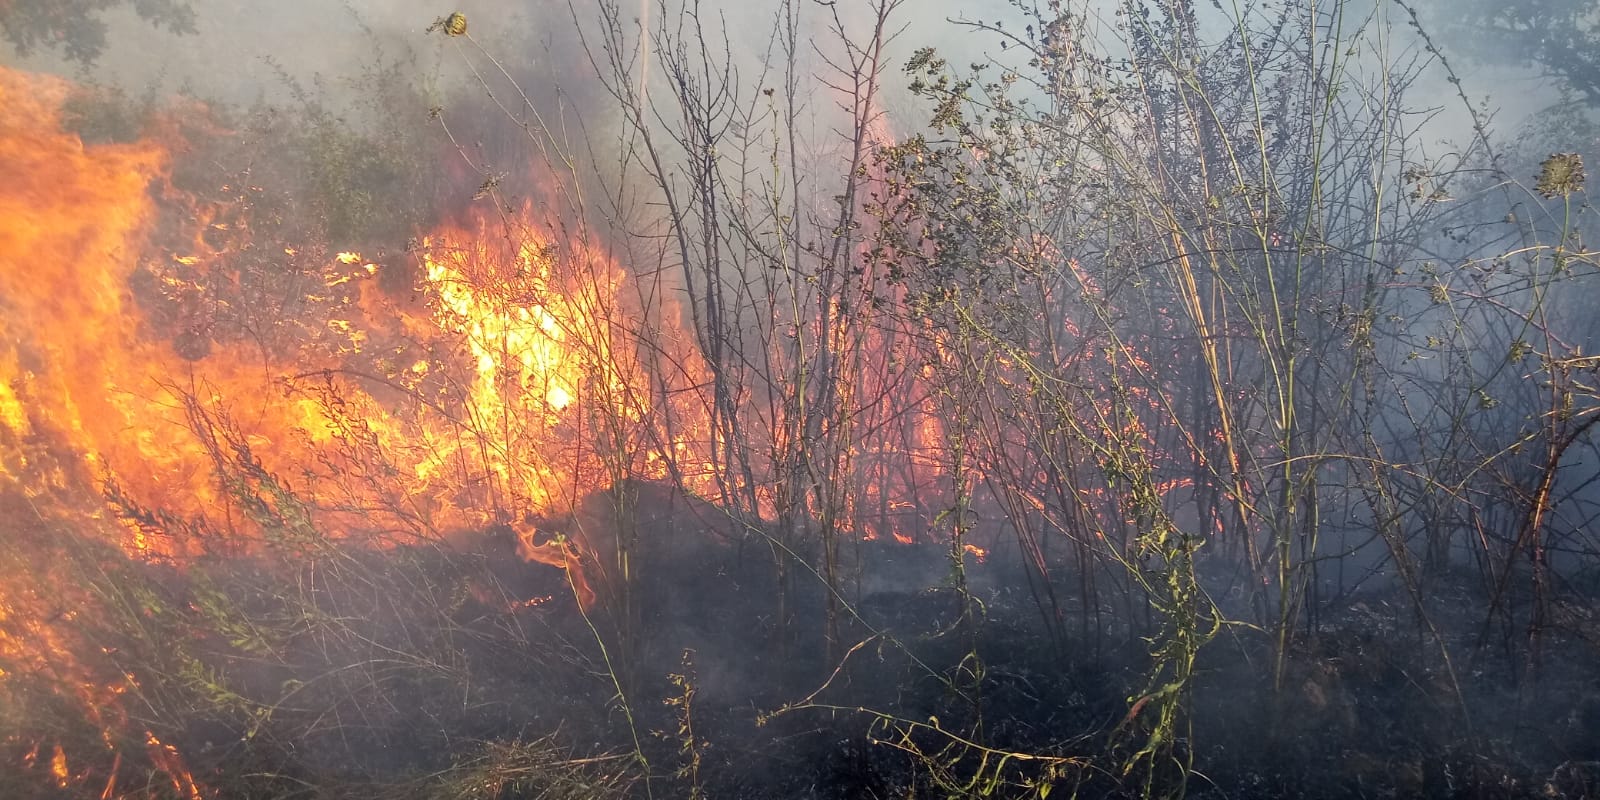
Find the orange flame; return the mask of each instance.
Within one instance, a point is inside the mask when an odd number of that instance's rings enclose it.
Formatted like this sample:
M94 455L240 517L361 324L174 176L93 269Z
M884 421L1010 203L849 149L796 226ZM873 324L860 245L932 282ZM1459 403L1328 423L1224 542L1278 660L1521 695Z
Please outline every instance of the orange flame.
M425 534L569 507L580 495L610 482L600 424L639 426L654 397L636 353L617 344L626 315L618 295L626 273L599 248L553 242L527 206L515 225L521 239L506 246L502 219L475 216L425 237L417 253L423 308L390 299L369 280L383 268L350 250L326 257L325 285L302 301L304 333L268 347L212 340L203 330L163 340L132 285L137 274L156 277L162 291L191 292L223 254L197 234L179 235L179 253L153 240L170 204L186 209L188 228L247 234L167 184L168 152L160 144L87 145L61 127L60 107L72 88L64 81L0 70L0 173L17 176L0 198L0 441L3 476L29 487L30 496L110 477L131 500L191 518L225 519L223 527L249 534L249 519L227 509L234 499L215 474L233 457L252 459L291 488L333 498L317 514L326 530L340 533L375 527L374 513L422 520L410 529ZM694 448L682 424L673 440L623 465L633 474L662 473L664 459ZM183 543L151 537L148 526L128 525L124 543L130 551L180 556ZM385 491L345 479L362 458L379 462L399 475ZM316 247L279 247L287 264L314 263ZM393 353L412 354L400 369L386 363ZM211 442L195 426L220 430Z
M84 525L105 529L102 480L131 506L163 510L247 547L275 523L332 536L370 537L372 544L510 524L522 559L565 569L579 603L593 605L603 578L592 543L559 537L542 543L523 520L571 513L586 496L622 478L675 479L692 491L747 490L761 514L775 505L777 478L760 474L717 479L712 452L748 444L714 440L708 370L695 335L663 289L647 286L581 230L541 216L535 205L474 210L425 234L405 255L371 258L340 243L255 241L247 211L192 196L172 186L169 148L155 138L131 144L87 144L63 127L62 106L72 90L67 81L0 71L0 236L0 488L17 487L31 502L76 498ZM926 537L944 473L945 417L930 388L939 376L914 369L914 343L939 339L920 322L886 318L863 326L855 316L899 290L868 269L840 298L789 321L808 343L826 339L845 365L830 377L848 429L842 480L863 491L841 493L842 530L912 544ZM247 249L267 273L310 273L313 286L293 286L282 330L219 332L198 308L247 305L227 269ZM130 555L181 559L207 544L164 535L169 518L132 513L113 533ZM0 584L0 629L23 630L25 642L0 636L0 653L13 663L58 658L66 651L46 624L6 622L24 603ZM184 798L203 796L175 749L146 731L146 754ZM755 390L736 387L730 404L773 438L809 435L777 433L779 411L759 408ZM66 752L51 752L51 775L68 781ZM770 357L781 364L795 345L774 341ZM414 284L397 291L387 276L413 274ZM155 313L166 301L190 316ZM965 549L981 562L988 551L969 543ZM871 138L888 141L879 117Z

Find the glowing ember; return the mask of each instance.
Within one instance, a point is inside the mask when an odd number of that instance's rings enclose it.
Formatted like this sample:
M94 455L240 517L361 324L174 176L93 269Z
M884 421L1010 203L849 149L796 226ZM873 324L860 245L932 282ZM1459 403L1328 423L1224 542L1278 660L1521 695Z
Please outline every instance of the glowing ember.
M68 786L70 778L65 752L61 746L58 744L54 746L50 764L50 771L59 787L64 788Z

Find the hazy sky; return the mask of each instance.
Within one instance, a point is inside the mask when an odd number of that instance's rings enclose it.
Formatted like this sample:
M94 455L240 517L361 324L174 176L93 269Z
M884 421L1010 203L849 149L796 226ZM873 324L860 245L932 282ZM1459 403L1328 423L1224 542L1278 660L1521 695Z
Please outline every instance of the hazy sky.
M37 53L25 60L7 59L22 66L83 77L139 91L155 84L162 93L186 88L203 97L248 103L265 91L271 97L282 90L282 83L264 60L270 57L299 79L351 75L372 61L371 40L362 29L363 22L384 41L413 43L426 70L439 65L437 37L426 37L423 32L434 19L457 8L473 21L476 34L522 29L530 9L557 4L525 0L461 0L447 5L434 0L287 0L265 3L254 0L195 0L198 34L179 37L141 22L131 11L121 7L104 16L113 26L110 45L99 62L87 70L50 52ZM560 23L569 25L562 5Z
M191 36L175 36L147 25L124 7L105 15L114 28L110 46L100 62L87 70L47 51L22 60L0 50L0 58L23 67L83 77L140 92L154 86L158 95L187 89L204 98L235 102L287 98L282 80L266 62L269 57L302 82L321 75L327 88L337 95L341 77L353 75L372 62L371 41L361 25L370 27L394 58L409 44L417 52L420 77L460 75L462 63L443 38L422 33L433 20L456 9L467 14L473 34L494 53L538 60L546 42L571 43L574 26L565 0L194 0L199 33ZM945 21L951 17L992 19L1014 14L1008 3L996 0L908 0L899 16L907 27L896 51L902 57L919 45L935 45L957 66L1000 54L993 42ZM1551 85L1515 68L1477 65L1460 53L1454 61L1474 102L1489 97L1491 106L1502 108L1496 128L1502 137L1514 133L1517 121L1555 100ZM706 2L709 12L726 16L731 45L751 79L766 45L777 0ZM1434 124L1442 138L1466 123L1450 86L1438 72L1427 77L1412 102L1442 103L1447 112ZM896 63L887 74L885 101L891 112L905 111L904 80ZM863 0L839 0L835 8L858 25L865 19ZM803 11L819 34L831 8L808 2ZM587 64L540 64L562 74L588 69ZM595 0L579 0L574 6L587 14Z
M369 42L361 28L363 22L383 38L411 42L424 57L424 67L434 67L437 38L423 36L428 24L455 9L467 14L475 38L514 37L503 45L540 47L542 38L572 36L571 13L565 0L285 0L267 3L256 0L193 0L199 34L179 37L144 24L128 8L118 8L103 16L113 27L110 45L100 62L87 70L45 50L23 60L1 50L0 55L8 63L135 88L156 84L165 89L192 88L197 94L231 100L252 99L259 90L272 91L276 79L261 59L271 56L297 77L350 74L370 61ZM1005 2L959 2L955 0L911 0L900 10L900 23L908 25L903 49L928 43L950 51L971 39L943 21L948 17L979 15L989 17L1013 13ZM776 0L753 0L749 2L707 3L706 7L727 19L732 47L749 58L764 51ZM838 6L846 19L865 20L860 0L842 0ZM825 22L822 5L810 5L804 12L818 27ZM575 3L583 15L594 0Z

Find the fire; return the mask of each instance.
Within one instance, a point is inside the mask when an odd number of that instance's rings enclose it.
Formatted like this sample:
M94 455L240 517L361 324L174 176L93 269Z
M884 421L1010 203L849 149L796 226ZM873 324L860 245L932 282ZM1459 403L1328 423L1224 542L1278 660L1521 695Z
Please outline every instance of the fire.
M605 574L595 544L534 531L529 519L561 517L592 493L625 479L668 480L707 497L744 492L761 515L775 508L779 481L769 453L750 453L751 474L735 475L712 454L810 432L780 433L779 399L744 386L713 400L701 343L667 289L648 285L578 225L545 217L535 202L512 208L475 204L393 255L338 248L346 243L265 241L250 217L251 202L196 197L173 186L171 135L127 144L86 144L63 126L61 108L73 88L66 81L0 70L0 175L0 251L0 488L69 517L82 532L106 536L135 559L180 562L218 546L246 551L275 536L349 538L378 547L509 525L521 558L565 569L578 602L593 605ZM846 301L789 322L808 348L826 339L842 364L818 396L834 395L843 419L841 481L861 491L840 492L836 531L910 545L924 541L943 502L948 413L936 400L934 369L918 370L914 348L938 333L887 317L853 331L854 316L897 291L869 270ZM45 625L46 602L0 578L0 655L20 664L68 662L70 614ZM176 749L146 730L144 758L171 779L172 793L193 800L206 796ZM71 668L62 672L91 708L115 708L120 687ZM731 429L712 424L715 415L742 414L751 442L719 440ZM47 767L58 783L89 780L68 770L69 753L56 746ZM767 355L775 365L797 357L797 344L774 340ZM271 291L245 292L247 268ZM223 186L229 196L249 198L259 187ZM281 307L253 308L265 296L280 297ZM989 551L968 543L964 549L982 562ZM798 504L825 502L816 489ZM113 767L104 795L116 793Z
M413 498L427 533L555 509L607 481L607 467L592 441L602 418L637 427L650 411L652 392L637 356L618 343L628 311L618 297L626 272L598 247L558 244L526 206L509 245L499 216L474 214L423 237L416 251L395 260L416 259L422 309L386 298L371 279L387 267L348 250L326 255L323 284L298 303L300 332L263 345L215 335L204 322L165 340L134 284L148 274L168 296L198 296L212 271L233 254L217 235L249 236L248 220L232 221L168 185L169 151L158 142L88 146L61 128L60 107L72 88L62 80L0 72L0 171L22 177L0 194L0 301L7 310L0 324L0 424L5 428L5 474L37 495L73 482L86 487L111 479L127 499L192 518L223 519L243 537L253 535L216 477L237 448L299 492L339 483L338 506L364 508L361 517L325 510L329 530L352 532L392 500L332 475L354 458L382 460L404 477L391 494ZM132 524L123 532L125 548L178 556L185 545ZM170 252L155 234L186 213L192 233L177 236ZM317 247L300 243L280 248L289 267L316 258ZM612 468L644 469L654 454ZM208 443L196 425L228 434ZM410 354L405 365L389 365L390 354Z
M204 800L205 795L184 764L182 758L174 747L163 743L151 732L145 731L146 749L152 763L168 775L172 789L176 796L189 800Z
M165 170L166 154L149 144L88 147L59 129L59 107L70 89L66 82L0 71L0 171L9 176L0 195L0 344L0 415L14 442L34 434L43 426L95 445L95 451L120 456L133 444L125 436L138 403L130 403L129 386L115 379L127 363L152 354L139 347L133 316L124 313L127 273L135 256L128 244L142 234L153 212L147 186ZM20 452L7 458L2 469L19 479L26 458ZM134 368L128 377L136 384L155 375ZM51 407L49 418L37 419L40 406Z
M406 253L378 258L313 242L273 242L267 272L320 271L320 284L302 287L268 337L219 330L206 307L236 308L249 301L210 287L239 254L256 248L246 202L230 207L186 196L171 185L169 148L159 140L88 146L62 127L60 107L72 88L62 80L5 72L0 74L0 170L22 178L0 191L0 422L5 474L33 495L110 481L123 498L248 539L256 536L239 483L220 479L241 464L290 491L320 498L309 510L320 528L338 537L382 528L426 536L568 509L584 495L623 476L675 480L696 491L717 491L712 449L744 444L713 441L706 368L668 293L633 285L627 270L579 228L541 216L533 203L502 210L485 203L420 238ZM930 333L886 319L851 341L837 339L850 367L838 377L838 394L862 432L849 447L860 494L846 495L847 530L917 537L888 517L933 512L945 441L944 414L928 388L937 376L908 369L910 343ZM179 558L190 545L143 520L124 525L120 534L128 551ZM416 277L414 301L380 290L378 276L409 268ZM869 271L849 302L855 309L896 291ZM771 478L755 474L750 493L771 505ZM756 395L735 398L761 425ZM840 305L827 315L837 327L851 318ZM181 311L158 319L151 312L164 301ZM818 328L807 341L846 334Z
M288 305L299 312L262 336L231 335L203 311L243 307L229 263L257 246L245 211L187 195L171 185L172 150L155 137L132 144L86 144L63 127L61 107L73 88L62 80L0 70L0 254L0 490L70 519L81 533L106 536L136 558L181 560L214 543L185 537L188 519L247 548L271 530L352 537L404 534L425 538L561 510L620 474L662 474L666 460L692 456L698 424L687 418L669 433L647 436L647 420L667 385L682 387L694 360L680 350L678 376L649 382L630 327L635 311L620 296L627 272L600 247L557 241L530 207L522 208L517 240L508 244L499 216L471 213L420 238L414 251L384 259L301 241L270 247L280 273L321 275ZM116 707L119 688L76 663L70 643L73 613L60 614L37 589L49 576L0 575L0 652L9 664L57 675L91 715ZM591 557L564 539L537 545L530 536L519 548L524 557L568 569L581 603L594 602L579 565ZM145 759L168 777L175 795L197 800L205 795L174 747L146 731ZM91 780L59 745L46 745L43 768L62 786ZM375 278L414 266L416 301L385 294ZM103 486L125 512L120 524L104 512ZM103 719L108 747L117 714ZM104 791L117 792L114 766ZM647 439L657 447L619 447Z
M542 544L536 541L539 531L527 526L523 526L516 531L516 553L525 560L561 568L567 571L573 590L582 606L589 607L596 601L597 595L581 566L583 555L573 543L560 536Z
M67 764L66 754L60 744L55 744L53 748L50 764L50 771L59 788L66 788L69 784L71 776Z
M438 255L431 252L424 256L427 283L434 288L440 304L439 317L445 325L466 337L474 357L477 375L472 390L473 402L482 410L504 408L530 393L535 399L542 398L551 411L565 410L572 402L575 389L583 377L582 362L565 342L567 335L560 318L547 306L568 302L550 289L551 267L548 257L532 244L525 244L506 261L489 257L480 245L464 251L443 247ZM485 268L506 274L472 274ZM491 290L503 280L500 291Z
M313 411L307 403L272 391L252 353L206 351L204 332L186 331L171 339L157 337L132 288L137 273L158 277L162 290L185 287L185 276L204 272L210 253L195 254L193 240L179 242L184 254L152 252L148 242L162 212L157 198L166 192L170 153L157 142L87 145L61 127L60 106L71 90L65 81L0 70L0 170L11 177L0 197L0 302L6 310L0 322L0 412L10 454L3 470L32 496L112 480L140 501L197 516L220 507L224 500L211 478L210 458L191 432L184 394L226 404L234 418L253 420L247 435L252 442L286 442ZM141 552L154 545L141 531L128 529L124 545Z

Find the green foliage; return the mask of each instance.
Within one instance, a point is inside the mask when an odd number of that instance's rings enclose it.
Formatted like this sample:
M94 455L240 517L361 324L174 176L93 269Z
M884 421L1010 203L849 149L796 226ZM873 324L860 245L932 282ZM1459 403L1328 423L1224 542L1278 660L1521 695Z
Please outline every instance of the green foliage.
M338 249L392 246L405 241L436 214L435 204L442 200L436 187L445 183L437 158L442 144L431 137L425 110L440 103L420 77L416 53L406 46L391 54L377 34L368 29L365 40L374 54L371 62L358 74L345 79L338 95L319 82L308 88L280 66L274 65L295 103L284 109L261 109L251 121L253 140L274 149L274 171L282 173L295 200L307 202L320 221L326 243Z
M1160 617L1149 640L1150 671L1113 743L1131 745L1121 769L1148 795L1182 795L1191 765L1187 713L1198 655L1229 623L1267 634L1274 653L1271 684L1281 691L1299 620L1315 603L1311 580L1327 513L1389 515L1325 484L1345 463L1415 448L1413 438L1349 437L1380 419L1409 419L1427 441L1457 423L1418 420L1406 405L1406 371L1428 369L1418 348L1394 349L1425 307L1438 319L1480 314L1526 334L1530 311L1496 307L1455 273L1425 266L1423 279L1400 287L1387 280L1434 248L1432 231L1453 213L1451 187L1462 182L1453 162L1427 161L1406 122L1404 92L1416 68L1356 61L1366 42L1391 31L1386 15L1343 4L1308 16L1286 11L1239 17L1195 3L1126 2L1117 6L1117 45L1090 37L1091 22L1062 2L1031 13L1020 35L1012 22L973 25L1023 52L1026 68L1012 60L961 73L931 50L919 50L907 65L912 91L926 101L928 132L880 149L885 189L869 209L880 221L870 254L906 292L906 311L946 331L934 360L961 353L959 370L996 409L992 424L1026 420L994 438L1027 445L979 456L1008 475L1065 474L1072 499L1043 505L1048 527L1079 537L1092 559L1115 568ZM1482 371L1466 366L1448 378L1454 413L1499 413L1502 359ZM1220 561L1244 570L1249 615L1227 620L1203 588L1218 583L1200 567ZM1374 476L1367 492L1433 492L1426 471L1454 469L1440 460ZM1539 188L1568 197L1581 185L1581 161L1564 155L1552 161ZM1518 300L1539 306L1544 269L1535 258L1517 278L1531 288ZM1053 487L1013 477L1019 504L1050 495ZM1505 339L1513 364L1543 348L1525 335ZM1390 539L1396 561L1408 563L1407 544ZM1450 337L1426 333L1430 350L1446 346ZM1369 389L1387 378L1392 395Z
M402 146L358 131L338 119L316 115L304 131L301 142L310 181L311 197L323 215L330 240L338 242L392 241L403 239L415 222L404 214L407 179L418 165Z
M675 773L675 777L687 783L689 800L701 800L705 797L701 777L701 771L705 749L709 744L696 734L694 726L694 700L696 692L695 682L694 655L693 650L684 650L681 659L682 672L667 675L675 693L664 700L665 705L673 711L676 717L676 730L672 738L677 742L677 754L682 763Z
M150 96L131 98L121 87L86 87L76 92L62 104L63 126L75 133L88 145L104 143L128 143L136 141L144 135L155 109L155 99Z
M146 22L176 34L191 34L195 32L195 13L186 0L8 0L0 5L0 32L19 54L27 55L36 49L60 49L68 59L83 63L95 62L109 43L110 26L102 17L115 7L131 5L135 13Z

